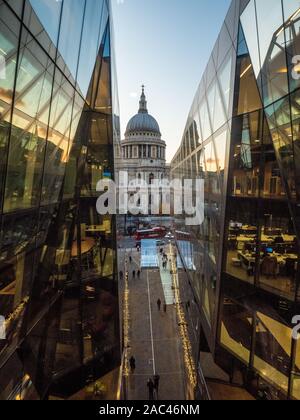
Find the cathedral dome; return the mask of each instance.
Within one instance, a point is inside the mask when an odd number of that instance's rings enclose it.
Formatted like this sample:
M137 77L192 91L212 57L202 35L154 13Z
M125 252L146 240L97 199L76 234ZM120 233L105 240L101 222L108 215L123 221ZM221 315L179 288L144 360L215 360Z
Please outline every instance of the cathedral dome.
M143 132L151 133L157 135L161 136L160 128L156 119L149 114L147 108L147 104L146 97L144 91L144 86L142 92L140 102L140 106L138 114L131 118L127 126L125 135L128 136L132 133Z

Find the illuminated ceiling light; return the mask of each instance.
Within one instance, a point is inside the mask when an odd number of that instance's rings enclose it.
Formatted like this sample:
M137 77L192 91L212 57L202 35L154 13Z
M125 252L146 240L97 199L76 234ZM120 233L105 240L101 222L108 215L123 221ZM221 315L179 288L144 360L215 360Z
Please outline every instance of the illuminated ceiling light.
M288 71L287 67L283 68L279 69L278 68L277 73L282 74L286 74Z
M240 76L241 79L245 76L248 71L252 68L252 64L250 64L242 73Z

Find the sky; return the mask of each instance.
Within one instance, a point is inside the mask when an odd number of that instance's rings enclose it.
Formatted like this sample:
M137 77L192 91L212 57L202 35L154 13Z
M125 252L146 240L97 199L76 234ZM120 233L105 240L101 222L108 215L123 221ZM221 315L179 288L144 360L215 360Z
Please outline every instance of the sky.
M167 144L167 160L170 162L179 147L192 101L230 5L230 0L112 0L117 68L121 118L121 130L123 138L127 123L131 117L137 113L142 83L146 86L145 90L148 102L149 113L155 117L159 123L163 138Z

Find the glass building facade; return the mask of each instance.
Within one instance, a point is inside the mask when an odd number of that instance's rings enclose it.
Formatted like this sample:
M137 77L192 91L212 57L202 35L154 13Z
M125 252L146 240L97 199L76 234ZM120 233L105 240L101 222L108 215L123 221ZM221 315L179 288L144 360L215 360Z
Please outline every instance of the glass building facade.
M187 307L196 359L201 367L201 353L211 351L215 362L228 373L233 383L238 376L244 386L256 396L262 391L271 399L300 399L300 343L292 338L293 317L300 314L300 296L299 292L300 274L299 250L300 240L300 67L297 57L300 53L300 2L293 0L233 0L193 102L180 147L172 161L172 176L178 178L202 178L205 183L205 219L203 225L187 229L182 218L176 218L178 246L189 276L183 281L186 297L192 303Z
M44 399L50 396L68 398L80 391L88 383L105 376L101 388L103 398L115 398L112 394L118 376L117 371L120 364L120 346L116 244L116 220L112 217L100 217L96 211L96 183L103 178L114 179L114 153L120 146L119 117L109 0L0 0L0 251L0 314L5 320L5 339L0 340L0 399Z

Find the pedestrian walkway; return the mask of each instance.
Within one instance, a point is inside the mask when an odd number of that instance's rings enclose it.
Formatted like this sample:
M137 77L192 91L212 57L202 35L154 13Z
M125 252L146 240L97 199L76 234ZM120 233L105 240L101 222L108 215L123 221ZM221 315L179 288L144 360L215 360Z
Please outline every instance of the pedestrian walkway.
M148 239L146 240L142 240L141 243L141 267L144 268L158 268L159 264L158 260L157 249L156 240L152 240Z
M173 281L172 276L170 272L170 266L169 262L166 269L163 268L163 259L160 255L159 259L160 269L160 273L161 281L164 293L165 303L168 305L173 305L174 303L174 298Z
M179 334L175 309L174 305L168 306L165 314L162 306L159 312L157 305L158 298L164 303L165 294L159 269L143 270L140 279L129 277L129 300L130 322L129 334L130 346L128 354L128 360L132 355L136 360L136 370L126 379L127 400L147 400L148 396L147 381L157 373L160 377L160 384L158 396L158 400L184 400L183 363L181 340ZM140 253L133 251L130 271L139 269L140 259ZM164 276L165 288L167 283L166 276ZM168 291L171 285L168 281Z

